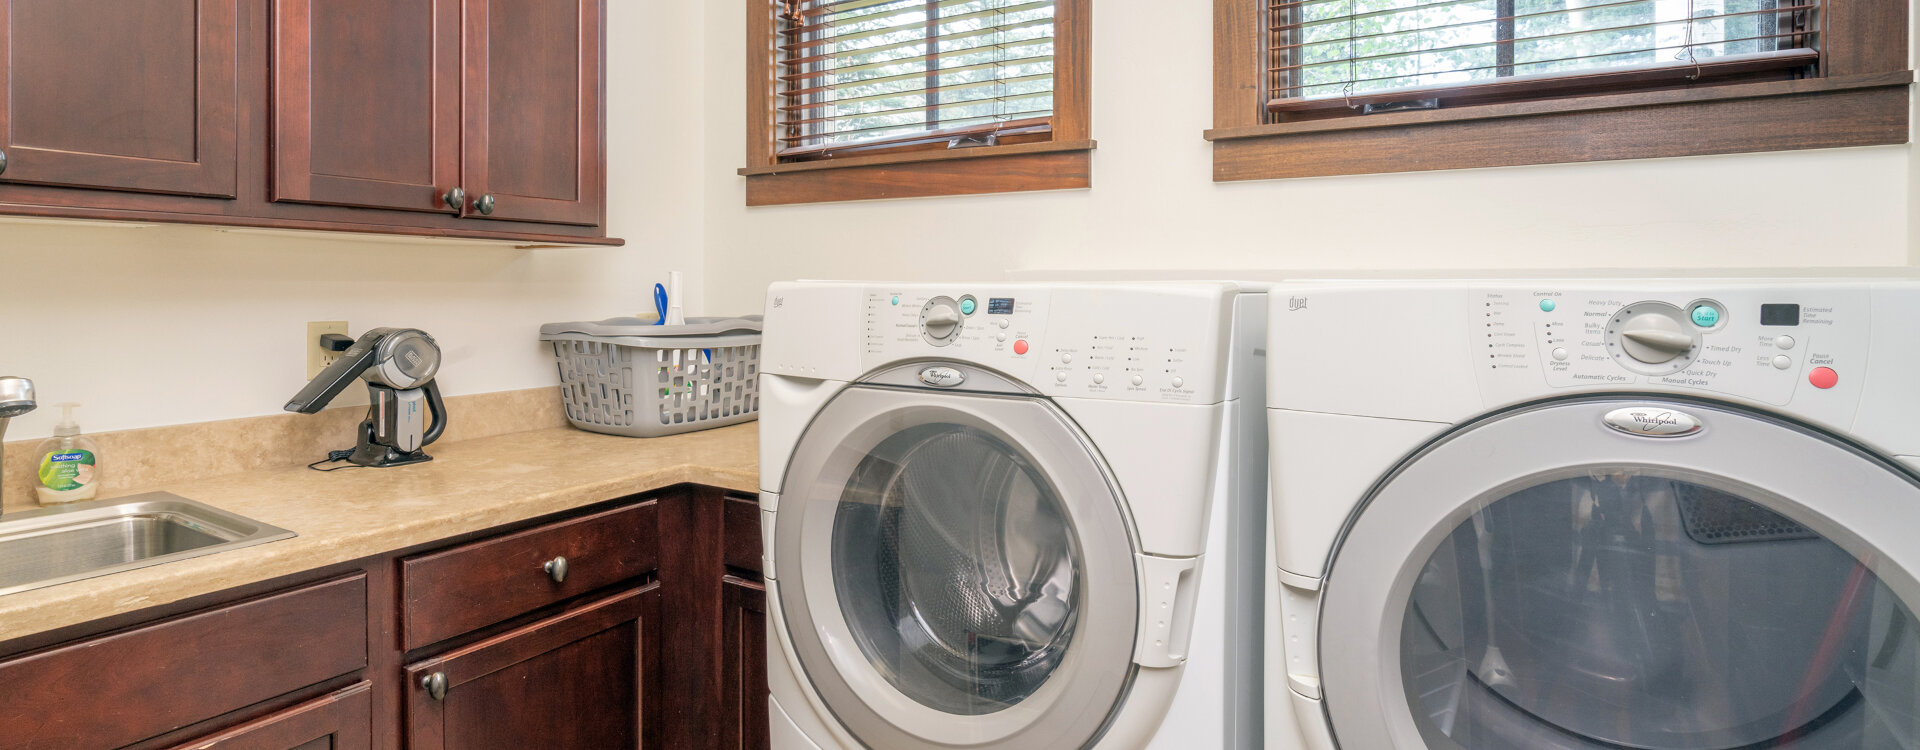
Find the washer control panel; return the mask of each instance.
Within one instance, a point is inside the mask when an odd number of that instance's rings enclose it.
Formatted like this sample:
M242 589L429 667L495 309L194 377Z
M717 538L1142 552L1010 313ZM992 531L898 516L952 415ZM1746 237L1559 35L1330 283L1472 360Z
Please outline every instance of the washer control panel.
M874 286L863 289L862 367L868 372L902 360L945 359L987 367L1011 375L1046 395L1174 403L1214 403L1225 393L1224 366L1232 322L1232 290L1224 285L1169 285L1163 290L1064 285L953 286L914 284L889 287Z
M1552 389L1589 387L1624 389L1665 388L1705 391L1782 406L1803 395L1847 388L1860 382L1869 343L1870 302L1864 289L1842 287L1681 289L1660 292L1516 287L1478 289L1468 296L1469 346L1484 396L1497 403L1521 399L1544 384Z

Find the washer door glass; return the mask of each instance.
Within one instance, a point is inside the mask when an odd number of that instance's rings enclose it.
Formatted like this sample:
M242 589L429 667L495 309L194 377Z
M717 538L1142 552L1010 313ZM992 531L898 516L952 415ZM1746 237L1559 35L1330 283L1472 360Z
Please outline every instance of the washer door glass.
M1084 746L1100 736L1131 685L1140 601L1133 540L1121 498L1083 435L1057 406L1041 398L855 385L834 396L810 423L789 464L773 520L773 590L782 646L790 649L821 707L863 746L1049 750Z
M1645 748L1660 750L1797 746L1832 748L1908 747L1915 731L1916 643L1920 622L1863 562L1808 528L1704 477L1693 481L1616 465L1522 487L1495 498L1456 527L1420 569L1401 627L1400 657L1406 697L1429 746L1500 750L1548 748ZM1896 713L1862 709L1891 704L1907 709Z
M1528 406L1465 425L1416 453L1376 488L1343 535L1322 590L1318 657L1326 713L1341 747L1374 750L1842 750L1920 749L1920 626L1912 610L1920 591L1920 483L1899 467L1819 432L1757 412L1702 402L1595 397ZM1621 412L1689 420L1700 429L1681 437L1653 436L1619 428Z
M955 423L921 425L888 437L861 462L842 496L832 536L832 569L841 610L862 652L898 691L925 706L948 713L974 715L996 712L1030 696L1056 671L1075 633L1082 561L1078 543L1056 491L1017 450L982 430Z

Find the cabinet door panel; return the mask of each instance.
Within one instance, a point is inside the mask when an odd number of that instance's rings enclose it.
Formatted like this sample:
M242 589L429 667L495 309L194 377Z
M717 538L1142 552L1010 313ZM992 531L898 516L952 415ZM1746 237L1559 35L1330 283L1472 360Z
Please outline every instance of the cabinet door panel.
M275 9L273 116L275 138L273 200L454 213L441 196L458 184L459 102L459 0L276 0Z
M548 750L597 750L650 746L655 729L646 718L646 702L655 694L659 584L654 583L570 608L558 614L407 667L406 746L415 750L516 750L536 746ZM445 686L439 699L427 686L431 677Z
M363 681L354 685L216 734L178 746L175 750L369 750L371 746L371 683Z
M726 575L723 581L722 685L724 706L720 715L721 747L725 750L766 750L770 745L767 663L768 653L764 584Z
M0 147L7 159L0 181L231 198L237 194L238 129L236 115L236 0L0 0Z
M491 196L491 214L470 206L468 217L595 225L601 223L604 206L602 80L602 0L468 0L464 98L465 141L462 172L476 200Z

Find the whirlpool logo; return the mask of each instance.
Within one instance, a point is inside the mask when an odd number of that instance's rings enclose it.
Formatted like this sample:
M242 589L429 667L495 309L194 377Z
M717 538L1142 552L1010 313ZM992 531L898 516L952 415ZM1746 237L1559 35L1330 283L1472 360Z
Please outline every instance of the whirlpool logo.
M1693 434L1702 429L1703 423L1691 414L1670 408L1653 406L1638 406L1616 409L1605 414L1602 421L1610 428L1623 433L1639 436L1656 437L1677 437Z
M965 380L965 374L956 368L941 366L924 368L919 374L919 379L925 384L936 387L949 388L961 385Z

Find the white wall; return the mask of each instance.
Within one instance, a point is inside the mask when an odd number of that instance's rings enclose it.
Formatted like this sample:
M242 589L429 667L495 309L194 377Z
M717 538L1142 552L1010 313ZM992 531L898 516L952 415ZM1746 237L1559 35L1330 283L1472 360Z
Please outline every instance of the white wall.
M32 377L40 389L41 410L16 421L8 439L45 436L57 418L54 402L82 401L81 422L90 432L276 413L304 381L305 321L348 320L354 334L381 325L420 327L437 337L447 355L439 381L452 395L542 386L557 381L550 355L535 339L540 323L652 311L651 287L671 269L686 271L689 313L702 308L702 126L689 118L662 117L665 111L699 112L705 91L700 82L656 74L699 57L702 41L697 34L659 34L660 29L701 27L699 4L611 0L609 10L609 231L628 240L626 248L519 250L489 246L331 239L327 235L269 236L176 226L143 228L0 223L0 373ZM692 143L692 149L659 149L658 143ZM340 401L365 403L358 388Z
M743 180L733 173L744 160L744 3L609 0L610 231L630 241L624 249L536 250L227 233L196 227L122 228L0 223L0 372L36 378L43 402L83 401L82 424L95 431L273 414L303 382L305 321L348 319L356 333L377 325L414 326L434 333L448 353L441 384L452 395L554 383L548 355L534 340L539 323L647 311L651 284L671 268L686 271L689 314L733 314L759 311L766 283L789 278L991 278L1022 270L1191 269L1266 276L1323 269L1561 267L1875 266L1908 264L1913 251L1912 197L1920 179L1906 146L1809 152L1214 185L1207 145L1199 136L1210 120L1210 19L1202 2L1185 15L1141 3L1099 2L1095 22L1095 187L1090 191L745 209ZM48 434L57 410L45 408L18 421L10 439ZM1126 41L1153 38L1190 54L1127 55ZM862 239L890 234L935 239L896 244ZM675 78L658 71L685 69L704 60L702 75Z
M1094 187L1088 191L744 209L744 180L732 174L744 160L744 2L708 3L706 64L714 96L709 97L707 260L709 307L731 313L759 310L766 283L793 278L977 279L1034 269L1201 269L1266 277L1338 269L1883 266L1907 264L1912 253L1914 166L1908 146L1221 184L1211 183L1210 146L1200 137L1211 121L1211 19L1206 2L1188 2L1189 13L1150 3L1094 2ZM1146 39L1180 54L1137 54L1129 44ZM890 236L912 237L911 244L861 239Z

